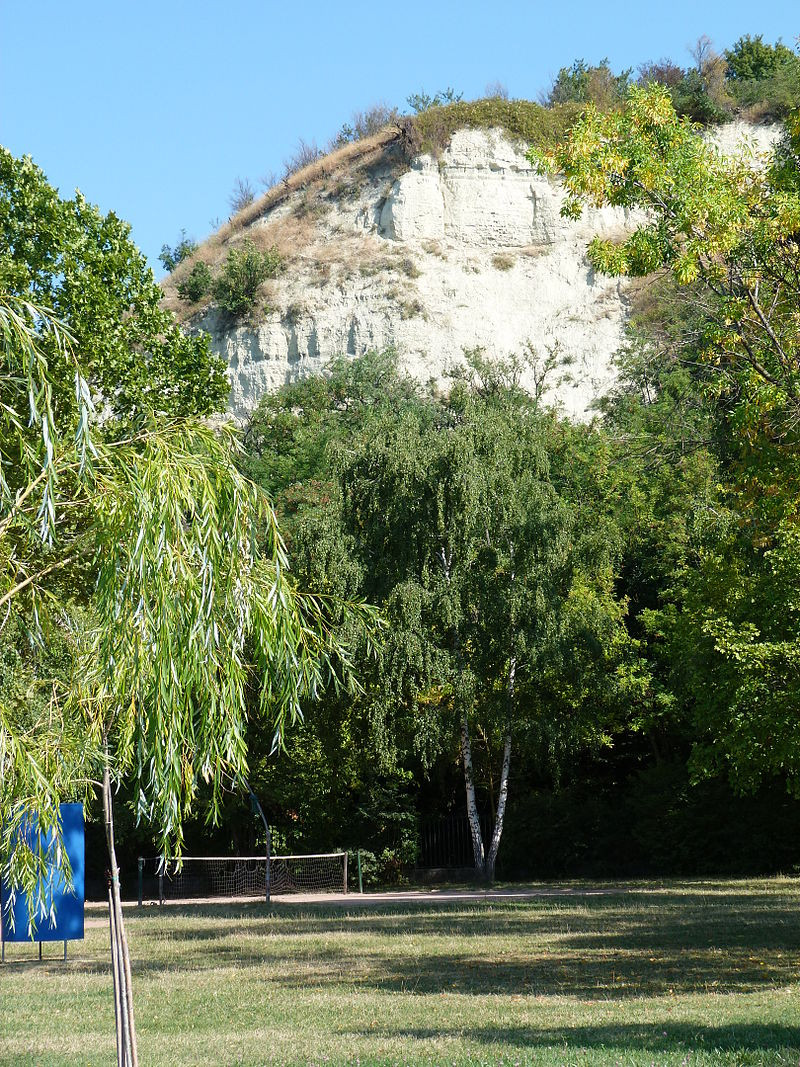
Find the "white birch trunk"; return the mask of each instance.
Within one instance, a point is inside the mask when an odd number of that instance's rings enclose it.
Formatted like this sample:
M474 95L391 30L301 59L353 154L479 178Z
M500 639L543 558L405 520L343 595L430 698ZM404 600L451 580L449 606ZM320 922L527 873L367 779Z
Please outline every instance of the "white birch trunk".
M508 779L511 760L512 739L509 731L505 738L503 759L495 823L486 864L486 876L488 881L494 881L496 861L503 828L508 792Z
M506 732L504 742L504 749L494 829L486 863L486 876L489 881L494 881L496 861L503 829L508 793L508 784L511 760L512 744L511 727L516 671L516 657L512 656L509 666L506 697Z
M485 857L481 826L476 804L470 736L466 714L463 714L461 720L461 746L465 780L467 809L473 848L475 868L477 873L482 879L485 875Z

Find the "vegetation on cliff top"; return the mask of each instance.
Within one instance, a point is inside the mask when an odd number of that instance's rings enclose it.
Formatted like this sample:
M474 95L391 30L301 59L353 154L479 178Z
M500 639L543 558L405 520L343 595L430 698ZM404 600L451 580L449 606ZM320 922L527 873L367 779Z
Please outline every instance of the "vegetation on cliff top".
M632 68L615 73L606 59L592 65L581 59L561 68L539 103L522 99L509 99L504 87L489 88L487 98L466 101L452 89L432 95L422 92L409 96L410 115L382 103L354 115L324 149L302 140L287 162L282 179L264 179L271 187L258 199L249 183L238 180L239 186L247 185L247 197L233 197L234 213L213 236L196 248L183 237L179 256L169 257L174 273L163 283L168 306L182 318L197 313L212 301L231 248L236 246L253 223L298 192L310 202L323 187L327 192L359 178L389 161L398 174L414 156L424 152L439 157L458 129L501 129L514 141L546 151L563 141L587 104L606 112L621 107L631 86L657 83L667 89L677 114L706 125L726 122L738 114L750 121L779 120L800 104L800 54L778 41L774 46L747 34L722 53L716 51L708 37L701 37L691 51L692 62L686 69L666 58L640 65L635 76ZM247 301L238 301L236 315L243 315L256 309L258 293L253 292Z
M509 100L497 96L473 101L460 101L440 107L430 108L410 118L409 126L413 128L418 150L437 155L446 148L454 133L461 128L483 129L500 128L513 139L542 148L557 144L564 139L580 113L580 107L573 102L547 107L528 100Z

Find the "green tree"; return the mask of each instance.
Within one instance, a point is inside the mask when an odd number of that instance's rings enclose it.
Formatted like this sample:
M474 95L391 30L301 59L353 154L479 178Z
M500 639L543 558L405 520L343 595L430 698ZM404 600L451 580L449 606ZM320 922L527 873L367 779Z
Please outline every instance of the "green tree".
M201 779L211 784L213 819L225 784L244 783L247 770L245 735L248 690L256 687L259 713L269 723L279 745L285 725L299 717L301 699L314 696L327 680L354 685L347 645L338 638L325 602L299 592L289 575L282 542L268 500L234 467L234 435L189 420L144 430L134 437L108 441L94 436L87 391L79 387L77 427L59 426L52 417L49 366L38 346L42 326L54 333L60 328L41 308L8 299L1 312L4 395L30 398L40 445L31 442L23 411L4 403L0 441L4 453L21 453L29 464L24 482L13 494L5 485L0 500L0 610L35 590L49 573L80 553L91 557L98 579L91 627L79 640L75 668L64 693L55 693L46 715L33 723L14 706L0 705L0 815L4 877L12 888L28 891L44 922L49 910L39 851L27 845L19 830L34 813L43 834L58 833L58 805L77 793L85 795L100 773L112 880L109 894L120 1056L125 1063L137 1062L130 966L120 900L113 827L112 782L133 779L139 817L157 826L162 853L180 855L183 822L192 808ZM51 542L55 560L21 580L12 547L27 537ZM79 507L88 518L85 528L70 542L64 515ZM357 604L337 606L352 620L369 622L369 614ZM64 359L70 359L68 334L58 333Z
M550 158L554 165L563 169L569 194L564 213L579 215L585 202L646 209L649 218L620 243L597 237L588 248L593 265L604 273L641 276L668 269L679 285L697 287L696 300L703 299L704 336L699 355L716 369L709 386L730 399L743 459L754 479L767 454L771 463L786 463L796 423L800 367L797 356L798 249L794 236L800 226L800 195L788 179L798 164L785 162L784 171L755 169L745 160L724 157L703 141L687 121L677 118L666 90L652 85L647 89L632 88L625 110L605 115L590 107L565 145Z
M800 210L795 121L770 167L755 170L747 162L723 159L675 114L664 90L633 90L623 113L607 116L589 110L554 158L565 171L570 194L566 212L579 213L582 201L647 209L647 219L619 244L597 238L589 248L592 263L604 272L637 275L667 270L693 306L696 334L691 354L698 364L693 383L713 411L721 488L699 511L686 556L661 604L641 613L653 650L662 649L670 686L693 716L696 742L693 759L695 774L726 770L737 789L754 788L764 779L778 774L796 791L799 765L793 724L797 713L794 671L798 634L796 609L797 546L794 536L798 499L797 431L800 333L797 322Z
M762 35L752 36L748 34L739 38L731 48L725 51L729 78L736 81L749 81L760 80L772 75L782 67L797 65L797 54L779 41L774 45L764 44Z
M328 696L307 715L303 750L298 733L292 755L299 781L323 777L339 795L336 819L348 808L347 825L369 832L352 805L364 809L365 782L373 792L391 791L400 812L409 801L401 783L410 774L429 805L440 788L443 802L451 805L449 765L454 756L464 766L461 720L466 715L467 765L474 779L469 802L474 827L477 809L489 807L496 817L492 839L475 838L480 875L492 875L504 826L511 763L540 762L554 735L565 752L608 744L611 725L623 719L622 704L645 685L623 623L625 604L613 595L613 563L619 541L610 500L605 499L610 452L598 433L559 422L519 387L520 366L493 367L476 353L446 399L432 395L398 372L391 352L333 364L329 376L295 383L264 399L245 434L248 472L273 495L302 583L341 597L366 596L392 621L379 658L359 666L365 692L345 709ZM312 785L300 797L276 766L264 782L268 796L283 795L290 809L308 811L307 821L328 825L329 812L311 816ZM336 738L357 738L368 759L361 763ZM441 547L453 552L449 582L443 570ZM374 824L385 824L385 814L373 804Z
M182 229L179 238L174 247L164 244L158 257L164 268L168 273L172 272L180 262L192 255L197 249L197 242L188 236L185 229Z
M6 149L0 149L0 292L29 300L49 310L71 333L87 384L106 417L130 419L146 417L151 413L171 417L214 412L223 408L229 391L222 362L210 355L207 335L184 336L173 316L159 307L162 294L142 256L130 239L130 227L113 213L103 215L78 192L72 200L62 199L30 158L15 159ZM49 375L57 417L71 420L76 410L74 372L52 330L43 330L38 343L50 364Z
M467 383L455 387L447 401L418 401L371 421L343 460L340 474L347 527L361 562L367 595L381 604L392 623L379 684L384 698L414 715L418 745L442 745L454 730L459 742L476 873L492 879L506 812L513 738L530 718L545 718L555 710L548 684L566 664L573 690L558 709L581 697L580 674L586 663L580 646L591 633L590 644L599 645L617 626L621 613L612 596L608 553L579 555L575 508L554 483L549 456L555 435L551 416L541 414L519 391L494 381L483 394ZM502 751L492 840L484 843L478 811L473 747L475 729L499 742Z

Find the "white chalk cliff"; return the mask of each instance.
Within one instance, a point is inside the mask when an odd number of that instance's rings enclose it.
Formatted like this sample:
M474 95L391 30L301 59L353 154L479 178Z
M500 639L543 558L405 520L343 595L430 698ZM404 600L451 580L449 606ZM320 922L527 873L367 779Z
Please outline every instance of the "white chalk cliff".
M448 369L463 360L464 349L481 348L489 358L508 357L532 349L541 359L554 350L565 366L549 379L549 396L568 414L582 419L614 379L613 356L622 339L627 310L625 282L595 274L586 258L586 247L593 234L621 235L630 222L620 210L590 210L576 223L560 216L564 193L558 182L537 174L525 157L524 146L511 143L500 130L463 130L457 132L439 160L420 155L400 174L387 162L366 172L358 182L295 193L251 224L251 234L263 227L262 244L273 234L289 244L289 268L271 284L270 310L259 323L229 327L212 308L193 324L211 333L213 349L227 361L231 382L230 410L236 418L245 417L264 393L298 377L321 372L330 358L394 346L404 367L421 380L443 380ZM745 129L725 130L725 151L740 143Z

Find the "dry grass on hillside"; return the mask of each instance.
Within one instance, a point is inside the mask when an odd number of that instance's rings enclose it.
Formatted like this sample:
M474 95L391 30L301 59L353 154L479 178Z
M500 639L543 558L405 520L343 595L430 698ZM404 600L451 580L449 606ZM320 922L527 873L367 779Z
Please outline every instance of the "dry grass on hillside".
M224 261L230 248L246 238L263 250L276 246L288 265L310 250L318 233L316 221L327 209L322 198L329 185L334 193L353 188L359 176L386 158L386 150L398 141L397 128L388 127L370 137L344 146L277 183L262 196L232 217L204 242L163 281L164 305L182 319L189 318L207 306L208 298L191 306L177 296L177 287L188 274L196 262L201 261L213 269ZM293 211L263 225L257 225L259 220L304 190L307 196L306 201L299 201ZM331 262L335 254L332 249L319 246L315 251L323 262ZM346 235L347 246L361 240L357 235ZM345 259L353 258L345 253Z
M333 243L318 224L335 201L356 196L364 177L381 163L392 162L400 167L420 150L440 154L458 128L501 128L515 140L547 146L562 138L575 119L578 109L566 106L548 109L529 101L493 98L432 108L415 116L401 116L395 123L366 138L346 144L287 177L229 219L163 282L164 305L184 321L204 310L212 300L209 295L193 305L178 297L177 288L199 260L218 272L230 249L247 238L262 249L277 247L288 269L313 262L316 280L327 281L333 274L376 274L380 252L375 245L356 233L340 232ZM415 277L414 265L389 263L385 267ZM268 218L273 211L280 217Z

